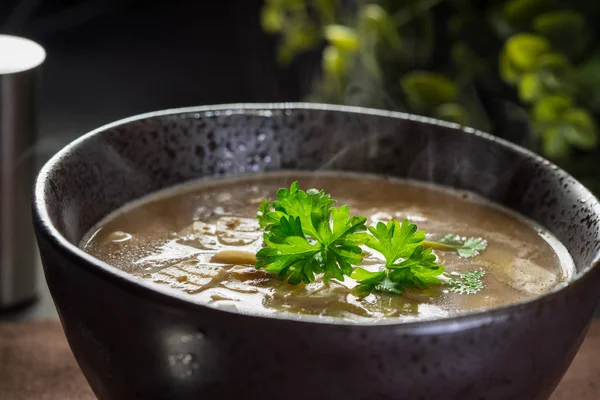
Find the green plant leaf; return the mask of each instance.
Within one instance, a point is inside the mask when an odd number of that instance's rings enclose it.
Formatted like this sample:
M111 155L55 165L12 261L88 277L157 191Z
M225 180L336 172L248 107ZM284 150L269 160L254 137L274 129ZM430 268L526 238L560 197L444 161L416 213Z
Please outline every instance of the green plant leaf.
M404 289L414 287L422 289L440 283L439 276L444 272L444 267L436 263L436 257L430 248L425 249L422 244L425 238L425 232L417 230L417 226L404 219L401 225L396 219L387 223L380 222L375 226L367 227L371 235L366 242L366 246L381 253L384 257L386 270L379 272L371 272L357 267L351 276L359 282L359 292L377 291L391 293L402 293Z
M381 32L385 27L388 22L389 17L387 12L380 6L376 4L365 4L361 9L359 13L360 23L362 29L369 31L377 32Z
M389 277L393 282L409 281L416 288L423 289L429 286L438 285L440 282L439 277L444 271L444 267L436 263L436 257L433 253L431 248L425 249L420 244L414 250L410 256L400 263L387 266L390 270Z
M376 4L366 4L359 10L359 29L362 35L376 35L392 48L395 53L401 51L402 45L402 41L400 36L397 31L396 27L387 12L380 6Z
M446 121L453 122L463 125L467 125L468 115L467 111L462 105L455 103L447 103L436 107L433 113L434 117L441 119Z
M540 56L550 51L551 47L550 43L543 36L527 33L523 33L512 36L505 44L506 53L512 64L521 71L528 71L534 69L537 65Z
M480 269L475 271L449 275L453 277L445 283L447 284L449 290L456 293L465 294L474 294L482 290L485 286L482 280L485 275L485 271L482 269Z
M381 282L374 286L373 290L377 292L383 293L394 294L402 294L406 288L410 287L410 283L403 281L395 282L390 279L388 274Z
M264 268L268 272L275 273L283 280L287 279L290 284L307 283L314 281L317 274L324 273L323 280L327 281L333 278L340 280L352 273L354 266L360 264L363 258L361 246L370 238L364 233L366 217L360 216L350 216L348 206L332 207L335 201L322 190L310 189L306 191L300 190L296 181L288 188L281 188L277 193L277 200L272 202L270 207L262 203L258 211L259 222L266 215L264 238L265 247L256 253L256 269ZM279 220L273 217L273 213L281 216Z
M262 8L261 13L261 26L264 31L268 33L276 33L281 31L283 27L284 23L284 19L282 14L278 8L271 4L267 4Z
M548 34L553 35L555 31L558 34L567 34L571 31L579 32L585 28L585 18L581 13L570 10L563 10L561 11L556 11L544 13L536 17L533 22L534 29L540 33L545 35Z
M359 45L359 41L358 36L355 30L351 28L341 25L337 25L333 24L325 27L324 31L324 35L327 41L338 49L342 51L350 52L354 52L358 50Z
M438 242L425 242L430 243L432 248L436 245L447 245L461 257L464 258L471 258L476 256L487 249L488 241L481 237L466 237L455 234L447 234Z
M323 69L328 76L337 78L341 78L345 76L347 71L347 61L337 48L329 44L324 50L322 56L322 63Z
M271 214L270 201L265 199L260 205L257 212L256 216L260 227L263 228L272 223L276 223L280 220L280 216L272 219L269 218L269 214Z
M543 83L545 89L549 92L555 94L572 94L574 91L572 80L572 69L568 60L561 54L551 52L542 55L539 57L536 69Z
M538 123L551 123L560 120L565 112L572 107L574 103L572 98L566 96L550 95L541 98L532 108L532 116L534 121Z
M551 159L558 159L566 157L569 153L569 149L570 147L563 133L561 125L549 127L543 134L542 141L542 149L544 156L545 156Z
M505 2L503 9L503 14L506 19L513 23L522 24L528 23L532 18L541 13L552 8L556 4L556 0L510 0Z
M585 19L583 15L577 12L569 10L554 11L541 14L536 17L533 22L533 26L536 31L546 37L557 48L570 54L576 53L580 43L583 41L585 30Z
M456 98L457 90L455 84L448 78L444 75L432 72L422 71L414 71L404 75L401 79L400 83L410 105L417 110L422 111L430 110L439 105L452 102Z
M478 255L487 248L487 241L482 238L470 237L466 239L462 249L461 247L457 252L460 257L465 258L470 258Z
M598 52L592 55L581 65L574 70L573 76L573 80L575 84L577 98L579 103L585 105L595 112L600 112L600 50Z
M373 272L374 271L369 271L361 267L357 267L351 275L351 278L362 283L367 284L375 284L380 282L387 275L385 270Z
M319 33L314 24L304 17L298 17L298 18L291 20L285 22L285 27L282 33L282 40L278 50L278 62L284 65L288 64L295 58L297 54L307 50L316 46L321 39Z
M567 73L571 68L570 64L566 57L559 53L553 52L549 52L541 55L537 60L536 69L544 69L558 73Z
M579 108L574 108L567 111L562 118L564 122L562 129L566 140L572 145L582 150L593 150L598 144L598 136L596 124L590 114L586 110Z
M257 254L257 260L256 268L265 268L266 271L276 273L283 280L288 279L290 283L297 284L303 281L307 283L314 281L315 275L323 271L321 264L318 257L319 247L308 242L304 236L301 225L300 218L292 217L288 219L282 217L280 224L275 227L273 233L269 236L265 235L265 242L269 247L262 248Z
M359 296L363 296L372 292L376 292L388 294L402 294L407 287L412 287L411 281L403 280L394 283L389 276L389 271L385 270L378 272L371 272L359 267L357 267L352 274L351 278L356 280L360 285L357 287Z
M401 224L396 220L391 220L386 224L382 222L378 222L376 226L369 226L368 229L372 235L367 242L366 245L370 248L377 251L383 255L386 260L386 265L392 264L400 258L404 258L409 257L425 238L425 231L418 231L416 225L411 223L405 218Z
M519 81L521 73L518 68L514 65L507 55L505 49L503 49L500 54L499 59L499 70L502 80L507 83L512 85L516 85Z
M527 103L533 103L540 97L544 94L544 88L542 80L539 73L535 72L525 72L521 77L519 81L518 88L519 97L522 102Z
M361 267L356 267L352 273L350 277L355 280L359 283L358 290L361 294L367 294L371 292L387 278L387 271L385 270L375 272L369 271ZM401 293L401 291L397 291L396 293Z

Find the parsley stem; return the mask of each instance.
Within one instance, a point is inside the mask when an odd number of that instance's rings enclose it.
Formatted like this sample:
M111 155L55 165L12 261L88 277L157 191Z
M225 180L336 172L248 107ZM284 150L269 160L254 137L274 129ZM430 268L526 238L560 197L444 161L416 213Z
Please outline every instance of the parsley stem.
M447 251L456 251L458 248L455 246L439 242L431 241L424 241L423 240L422 245L425 249L429 248L433 248L434 250Z

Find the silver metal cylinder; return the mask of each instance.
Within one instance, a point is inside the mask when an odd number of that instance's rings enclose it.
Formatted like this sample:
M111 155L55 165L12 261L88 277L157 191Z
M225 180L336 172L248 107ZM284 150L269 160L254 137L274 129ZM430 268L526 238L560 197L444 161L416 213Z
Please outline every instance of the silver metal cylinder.
M36 267L35 244L31 226L30 204L31 190L36 169L36 161L31 150L36 140L37 120L37 85L39 77L39 68L45 59L45 51L41 46L31 40L0 34L0 309L16 306L34 298L36 290Z

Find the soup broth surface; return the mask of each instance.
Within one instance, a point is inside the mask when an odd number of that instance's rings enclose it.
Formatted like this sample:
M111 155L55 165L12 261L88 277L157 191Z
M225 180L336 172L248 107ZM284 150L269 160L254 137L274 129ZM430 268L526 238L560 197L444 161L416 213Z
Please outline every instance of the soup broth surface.
M427 184L367 175L332 173L282 172L275 174L197 182L169 189L139 200L114 213L96 226L82 241L81 248L95 257L155 285L187 295L199 303L255 314L270 315L285 313L290 317L299 318L306 314L352 321L372 321L394 319L405 321L442 318L460 313L504 305L539 295L568 280L573 272L573 263L564 246L542 228L502 208L471 194ZM483 279L486 288L475 294L450 293L443 285L423 290L408 290L402 295L373 293L359 297L353 280L323 282L320 278L309 284L291 285L262 270L257 270L251 265L227 265L211 262L212 255L223 250L240 250L255 253L263 246L262 233L256 219L257 208L264 199L273 199L279 187L288 187L295 179L304 190L312 187L323 189L338 201L337 206L348 204L351 215L366 215L368 225L383 221L408 219L427 232L428 240L439 240L448 233L485 238L488 248L476 257L465 259L452 252L433 251L447 272L467 272L482 268L486 273ZM367 253L362 266L375 271L384 265L383 256L365 247Z

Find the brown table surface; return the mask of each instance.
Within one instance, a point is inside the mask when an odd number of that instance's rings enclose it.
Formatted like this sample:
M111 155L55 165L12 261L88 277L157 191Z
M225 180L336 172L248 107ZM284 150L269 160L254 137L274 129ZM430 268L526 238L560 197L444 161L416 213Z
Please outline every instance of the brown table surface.
M53 321L15 322L0 323L0 400L79 400L96 399L78 367L68 346L59 322ZM566 375L550 400L600 400L600 358L598 354L600 347L600 320L593 324L583 345Z

